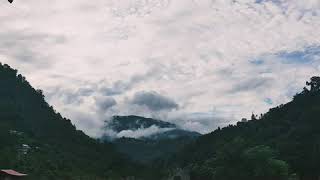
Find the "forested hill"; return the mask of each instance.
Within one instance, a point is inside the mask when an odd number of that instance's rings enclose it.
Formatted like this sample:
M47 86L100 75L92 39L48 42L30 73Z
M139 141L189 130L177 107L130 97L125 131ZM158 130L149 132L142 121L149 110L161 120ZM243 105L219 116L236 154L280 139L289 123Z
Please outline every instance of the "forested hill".
M168 157L177 152L187 144L189 144L202 134L195 132L189 131L182 129L176 125L171 123L155 119L138 116L114 116L111 120L106 123L105 130L111 130L119 135L116 137L111 137L107 135L103 136L101 139L107 141L113 140L112 141L118 151L129 156L133 160L137 162L142 163L150 164L157 159L160 159ZM121 132L139 132L141 136L134 136L134 134L127 134L127 136L121 135ZM148 133L140 133L144 131Z
M222 180L255 180L259 179L266 180L281 180L288 179L318 180L320 173L320 77L313 77L310 82L307 82L308 88L304 88L302 92L296 95L291 102L272 109L268 112L260 117L253 115L251 120L247 122L239 122L236 126L232 125L215 131L207 135L201 137L193 144L187 147L174 158L170 163L190 170L194 180L201 180L217 179Z
M108 144L103 144L89 137L77 129L69 120L64 118L45 102L44 97L41 90L36 90L27 82L25 78L7 65L0 64L0 169L15 169L22 172L30 174L30 179L76 179L74 180L83 179L87 180L96 179L106 179L112 177L126 176L132 172L137 172L132 168L138 168L137 165L133 166L125 159L120 154L116 153L112 145Z
M147 118L139 116L135 116L131 115L133 116L114 116L111 121L111 122L108 123L106 128L112 129L113 130L117 132L120 132L124 130L136 130L140 128L148 128L152 126L156 126L160 128L176 128L176 125L171 123L154 119L150 118Z
M178 167L183 168L190 172L192 180L294 180L299 178L303 180L318 180L320 173L320 77L312 77L303 91L295 96L291 102L272 109L268 112L258 117L253 115L250 121L237 123L200 137L177 153L171 158L156 162L150 165L150 169L134 164L116 151L114 145L106 143L104 144L87 136L81 131L77 130L70 120L64 118L45 102L42 91L34 89L18 72L7 65L0 64L0 169L12 169L30 174L29 179L54 180L58 179L69 180L89 180L110 179L117 180L131 175L143 177L140 179L161 179L168 176L168 173Z

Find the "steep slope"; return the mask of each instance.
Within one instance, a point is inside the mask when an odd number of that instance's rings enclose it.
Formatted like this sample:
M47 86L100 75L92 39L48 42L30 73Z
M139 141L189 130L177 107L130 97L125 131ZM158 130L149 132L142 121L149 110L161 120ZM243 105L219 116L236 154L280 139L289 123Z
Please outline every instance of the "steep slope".
M196 132L189 131L181 129L177 125L167 122L150 118L147 118L139 116L135 116L131 115L132 116L114 116L111 120L107 122L105 127L106 131L110 131L110 130L114 132L118 138L125 137L133 138L138 139L152 139L156 140L163 139L172 139L184 137L196 137L201 135ZM107 137L111 135L107 133L104 138L107 139L113 137Z
M116 153L113 146L109 144L103 144L87 136L81 131L77 130L70 120L64 118L45 102L44 97L41 90L35 90L26 80L26 79L9 66L0 64L0 168L9 169L15 169L30 174L30 179L104 179L112 177L116 178L133 172L130 162L125 159L118 153Z
M240 179L287 179L289 174L293 180L299 177L303 180L315 180L319 178L320 172L320 102L320 77L314 77L306 84L310 86L310 89L304 88L303 92L297 94L291 102L272 109L267 113L258 118L253 116L252 120L246 123L239 122L236 126L231 125L201 137L192 144L186 148L169 161L169 164L176 164L177 166L184 167L191 171L194 179L204 180L209 179L218 179L223 180Z
M129 156L134 160L140 162L147 163L160 158L166 158L182 149L186 145L190 143L200 135L199 133L195 132L188 131L181 129L174 124L167 122L150 118L146 118L138 116L115 116L112 120L108 122L105 128L109 131L111 130L117 134L115 139L112 140L112 143L116 145L117 150ZM106 135L103 139L107 141L115 137L110 137Z
M152 126L156 126L160 128L177 128L176 125L175 125L171 123L153 119L151 118L147 118L139 116L135 116L131 115L133 116L114 116L110 122L108 123L106 128L109 128L117 132L120 132L124 130L136 130L142 128L148 128Z

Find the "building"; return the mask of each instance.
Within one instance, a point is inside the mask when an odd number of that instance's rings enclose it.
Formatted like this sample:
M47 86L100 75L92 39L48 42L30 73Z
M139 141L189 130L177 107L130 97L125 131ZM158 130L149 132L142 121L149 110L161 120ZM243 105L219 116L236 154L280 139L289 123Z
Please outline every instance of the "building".
M0 170L0 180L23 180L25 176L26 178L27 174L23 174L15 171L13 170Z

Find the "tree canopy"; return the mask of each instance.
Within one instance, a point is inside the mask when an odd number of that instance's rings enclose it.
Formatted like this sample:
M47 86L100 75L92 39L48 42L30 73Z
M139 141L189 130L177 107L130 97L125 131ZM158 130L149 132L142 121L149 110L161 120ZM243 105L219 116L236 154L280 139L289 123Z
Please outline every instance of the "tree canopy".
M303 180L317 180L320 175L320 123L319 119L320 115L320 77L312 77L303 91L295 96L291 102L279 106L271 109L266 113L257 118L253 115L250 122L240 122L235 125L230 125L203 136L180 152L168 162L165 163L190 169L196 180L217 179L236 179L240 180L257 179L287 179L289 176L297 174Z

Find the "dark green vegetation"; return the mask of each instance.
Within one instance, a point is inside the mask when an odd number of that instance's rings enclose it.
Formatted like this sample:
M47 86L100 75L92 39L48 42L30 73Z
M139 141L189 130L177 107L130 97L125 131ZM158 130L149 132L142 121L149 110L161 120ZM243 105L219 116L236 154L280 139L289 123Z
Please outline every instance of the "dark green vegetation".
M120 132L124 130L136 130L140 128L148 128L152 126L156 126L160 128L176 128L176 125L175 125L171 123L153 119L151 118L146 118L139 116L114 116L110 122L106 125L106 128L114 130L116 132Z
M175 139L165 139L159 140L145 139L123 138L118 139L112 143L116 144L115 145L117 150L122 153L126 154L134 160L140 163L150 163L153 161L169 157L181 150L186 145L190 143L194 140L193 138L183 137Z
M161 129L165 128L167 131L159 131L159 132L149 136L137 138L124 138L115 139L112 141L118 151L127 155L135 161L142 163L149 163L152 161L162 158L167 158L177 152L181 150L185 145L190 143L201 135L196 132L192 132L180 129L174 124L150 118L146 118L138 116L116 116L106 125L106 129L110 130L110 129L117 133L124 131L136 131L140 129L146 129L151 127L155 127ZM102 139L108 140L111 138L106 136Z
M183 167L191 171L192 179L199 180L209 180L213 179L224 180L255 180L259 179L266 180L282 180L287 179L318 180L320 173L320 77L314 77L307 84L309 88L305 88L301 93L297 94L291 102L272 109L268 112L259 118L253 116L251 121L244 123L239 122L237 125L232 125L215 131L207 135L202 136L194 143L186 148L175 157L170 162L167 166L174 163L177 166Z
M174 139L184 137L195 137L200 136L200 133L184 130L180 128L176 125L175 124L163 121L150 118L147 118L139 116L115 116L106 124L105 129L108 130L112 130L117 133L119 133L122 131L134 131L146 129L154 127L155 128L164 130L166 131L159 131L147 136L138 137L138 139L152 139L156 140L165 139ZM103 137L107 139L108 139L108 136Z
M177 167L183 168L190 172L192 180L290 180L294 179L309 180L318 180L320 172L320 77L313 77L301 93L297 94L291 102L272 109L259 117L253 116L251 121L237 123L192 140L185 138L181 140L187 133L177 129L175 125L161 121L139 117L139 123L129 119L138 116L116 117L124 120L111 125L118 132L122 130L145 128L154 126L174 129L150 138L132 139L125 138L119 139L113 144L101 142L88 137L83 132L76 129L69 120L64 118L45 102L44 97L41 90L36 90L15 70L6 65L0 64L0 169L13 169L30 174L29 179L54 180L60 179L67 180L79 180L118 179L132 175L147 180L152 179L156 180L165 177ZM147 168L132 162L123 155L116 151L117 148L137 160L145 157L144 163L149 163ZM177 133L179 138L167 138L176 137ZM169 157L168 156L173 153L177 153ZM124 123L119 126L119 122ZM123 151L128 149L133 151Z
M90 138L81 131L77 130L70 120L64 118L45 102L42 91L33 89L23 76L17 74L17 71L11 68L7 65L0 64L0 168L6 169L13 169L30 174L30 179L39 179L43 180L50 179L65 179L84 180L105 179L112 178L117 179L121 176L126 176L132 174L138 174L137 168L142 174L143 168L133 164L114 150L114 146L110 144L103 144L95 140Z

